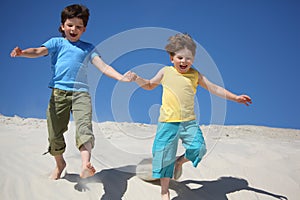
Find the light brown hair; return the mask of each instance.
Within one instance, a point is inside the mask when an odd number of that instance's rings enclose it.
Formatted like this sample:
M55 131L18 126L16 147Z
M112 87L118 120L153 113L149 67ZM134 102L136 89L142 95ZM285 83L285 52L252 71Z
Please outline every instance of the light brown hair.
M196 52L196 44L190 35L186 34L179 33L175 35L170 37L168 40L169 43L165 46L165 50L171 55L169 56L174 56L176 52L182 49L186 48L192 52L193 56L195 56Z

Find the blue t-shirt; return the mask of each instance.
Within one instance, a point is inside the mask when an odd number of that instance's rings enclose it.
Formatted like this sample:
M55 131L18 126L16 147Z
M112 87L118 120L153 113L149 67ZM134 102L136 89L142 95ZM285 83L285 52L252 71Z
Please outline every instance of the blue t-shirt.
M88 62L98 55L94 50L96 48L91 44L83 41L71 42L64 38L60 37L56 37L50 39L43 44L48 50L51 57L51 68L53 75L49 84L49 88L56 88L69 91L88 91L87 70Z

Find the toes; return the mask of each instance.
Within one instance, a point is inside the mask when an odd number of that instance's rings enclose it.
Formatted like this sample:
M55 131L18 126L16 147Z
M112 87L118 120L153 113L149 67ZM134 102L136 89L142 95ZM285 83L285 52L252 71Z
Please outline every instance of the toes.
M81 178L85 178L90 177L94 175L96 171L92 164L90 163L88 163L82 171L80 175Z

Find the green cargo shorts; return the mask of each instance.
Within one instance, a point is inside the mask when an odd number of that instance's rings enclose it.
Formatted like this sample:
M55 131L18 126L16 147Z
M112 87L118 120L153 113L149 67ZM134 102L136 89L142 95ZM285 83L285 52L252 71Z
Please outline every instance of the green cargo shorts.
M49 153L54 156L63 154L65 150L66 146L65 140L63 135L68 129L68 125L70 118L70 113L72 113L73 118L76 125L76 145L78 149L84 144L90 141L94 148L94 141L95 141L92 128L92 113L91 98L88 92L78 92L66 91L58 89L53 89L52 92L47 111L47 123L48 129Z

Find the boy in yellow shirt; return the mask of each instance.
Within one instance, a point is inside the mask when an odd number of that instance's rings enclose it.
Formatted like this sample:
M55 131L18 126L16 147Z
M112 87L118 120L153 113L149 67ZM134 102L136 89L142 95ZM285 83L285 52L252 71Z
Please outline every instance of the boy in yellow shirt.
M152 167L153 178L160 178L161 188L161 195L163 200L170 200L169 187L169 183L172 176L176 180L182 175L182 165L190 160L195 168L206 153L206 145L202 133L196 120L194 109L194 97L196 93L197 86L199 85L206 89L213 94L223 98L248 105L252 103L251 98L246 95L237 95L209 81L207 78L191 67L193 63L196 51L196 45L192 38L186 34L177 34L169 38L169 42L165 48L169 54L173 66L167 66L161 69L152 79L148 80L137 76L135 81L141 87L147 90L151 90L162 84L163 89L162 102L155 140L152 149L153 158ZM185 154L176 159L177 145L180 138L186 150Z

